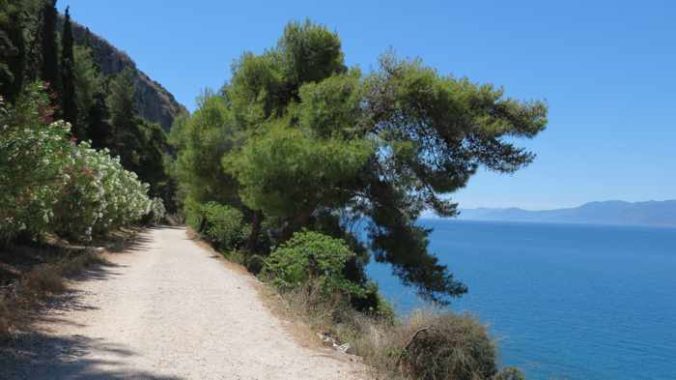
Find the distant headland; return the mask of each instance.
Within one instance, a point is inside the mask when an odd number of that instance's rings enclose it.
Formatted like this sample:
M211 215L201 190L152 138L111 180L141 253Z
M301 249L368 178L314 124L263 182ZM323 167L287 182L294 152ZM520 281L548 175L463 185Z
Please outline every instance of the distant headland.
M461 209L459 220L506 221L530 222L608 224L621 225L676 226L676 200L632 202L613 200L612 201L590 202L577 207L548 210L527 210L519 208L485 208Z

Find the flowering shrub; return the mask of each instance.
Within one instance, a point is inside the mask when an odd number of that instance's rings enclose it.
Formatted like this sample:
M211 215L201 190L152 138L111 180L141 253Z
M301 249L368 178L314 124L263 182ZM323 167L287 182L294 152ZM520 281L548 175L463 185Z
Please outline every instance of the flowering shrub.
M42 85L31 85L12 107L6 107L0 98L0 243L6 243L23 233L33 237L45 232L55 232L64 236L81 240L89 240L93 234L99 234L137 221L152 211L160 211L160 205L152 203L147 195L148 185L140 182L136 174L123 168L118 158L112 158L107 150L94 150L87 141L77 145L68 139L70 125L62 121L50 122L49 100L44 96Z
M55 225L58 233L64 236L87 240L91 238L92 234L104 233L112 229L138 221L142 217L150 212L152 203L147 196L148 185L140 182L135 173L124 170L118 158L112 158L107 149L98 151L91 148L90 143L85 142L73 147L70 161L65 170L69 179L60 201L55 208L57 216Z
M152 223L157 224L163 221L166 215L166 209L163 200L156 197L151 199L150 208L148 215L149 219Z
M69 130L68 124L61 122L50 123L49 101L42 93L41 85L29 86L13 108L6 108L4 102L0 98L0 243L9 241L21 233L37 234L46 230L53 218L53 206L58 201L61 189L68 179L63 170L68 159L71 145L66 137Z

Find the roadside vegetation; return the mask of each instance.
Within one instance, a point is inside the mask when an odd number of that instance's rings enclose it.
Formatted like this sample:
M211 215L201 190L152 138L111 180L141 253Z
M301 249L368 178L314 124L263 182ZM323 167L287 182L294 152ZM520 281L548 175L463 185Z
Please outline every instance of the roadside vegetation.
M308 21L289 23L276 45L260 54L247 52L233 64L231 80L217 92L207 92L200 98L197 111L176 120L168 139L177 151L172 170L178 184L178 194L188 224L230 259L241 263L280 292L288 307L339 348L361 355L384 378L437 379L521 379L518 369L498 369L497 349L483 325L471 317L445 312L419 312L402 321L364 272L369 259L389 263L404 283L416 288L420 296L441 307L468 290L427 248L429 231L415 223L423 210L432 210L441 216L455 216L457 208L448 195L463 186L480 167L509 174L530 163L535 155L515 145L516 137L532 138L546 127L546 105L538 101L523 102L506 97L500 88L438 73L418 60L399 59L392 51L382 55L379 68L368 74L345 65L339 37L322 26Z
M35 301L65 289L64 279L101 259L88 247L105 244L112 234L136 225L158 222L164 218L166 210L165 199L173 204L173 192L169 178L164 169L168 148L165 135L159 126L139 118L133 107L134 86L127 72L113 77L103 77L91 59L87 46L74 44L68 11L59 30L54 0L8 0L0 2L0 148L0 335L5 335L24 321L26 311L40 303Z

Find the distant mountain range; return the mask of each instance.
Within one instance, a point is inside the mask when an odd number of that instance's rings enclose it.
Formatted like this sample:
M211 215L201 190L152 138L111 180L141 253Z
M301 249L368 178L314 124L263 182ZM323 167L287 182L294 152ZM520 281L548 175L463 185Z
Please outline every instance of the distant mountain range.
M488 208L462 209L459 219L464 220L533 222L544 223L577 223L600 224L670 226L676 226L676 200L668 200L664 201L631 202L619 201L608 201L587 203L578 207L551 210L533 211L516 208Z

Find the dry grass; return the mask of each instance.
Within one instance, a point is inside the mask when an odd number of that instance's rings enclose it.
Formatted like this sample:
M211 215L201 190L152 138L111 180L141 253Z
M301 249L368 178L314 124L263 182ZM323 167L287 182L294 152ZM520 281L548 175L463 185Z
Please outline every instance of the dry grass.
M309 284L297 290L280 292L267 282L255 281L260 297L272 312L285 322L285 326L301 345L308 347L331 346L349 344L348 354L357 355L350 357L364 363L368 369L368 373L373 379L392 380L411 380L415 379L432 380L450 379L459 380L521 380L520 371L510 368L501 373L497 372L495 343L490 339L485 326L469 315L461 315L435 310L417 311L405 320L367 315L356 311L344 297L337 296L328 300L317 286ZM244 256L237 251L220 256L231 262L228 266L242 273L246 273ZM208 243L200 242L204 246L215 252ZM199 242L197 234L192 233L191 237Z
M338 345L347 343L351 346L347 353L358 355L369 368L371 377L375 379L401 380L416 379L432 380L451 379L462 380L497 379L496 349L484 326L471 316L433 310L416 311L406 320L394 320L369 316L352 309L348 303L341 299L321 300L317 290L307 288L299 291L287 292L278 296L281 300L287 317L301 320L312 330L332 339Z
M96 245L103 245L106 249L73 245L56 237L48 237L44 243L37 245L26 245L6 247L0 251L0 339L9 337L16 331L29 328L30 314L44 305L43 301L52 296L66 291L68 279L77 275L93 265L106 263L103 254L124 250L132 241L139 229L126 229L117 231L104 240L96 241Z
M22 289L30 293L37 298L42 298L54 293L60 293L66 290L65 282L60 266L57 264L44 264L38 266L29 272L25 274L21 281Z

